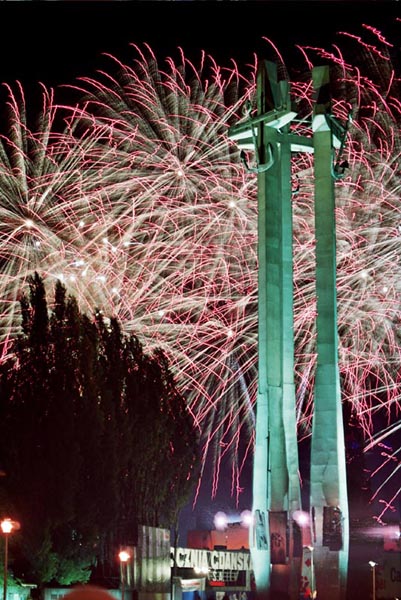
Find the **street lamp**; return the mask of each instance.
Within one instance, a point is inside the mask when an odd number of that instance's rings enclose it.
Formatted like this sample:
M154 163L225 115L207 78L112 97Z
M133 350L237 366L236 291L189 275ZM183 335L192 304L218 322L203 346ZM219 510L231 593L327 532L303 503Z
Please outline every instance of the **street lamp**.
M126 575L127 563L130 559L130 554L127 550L123 550L119 552L119 557L121 569L121 600L125 600L125 595Z
M7 600L7 589L8 567L8 539L9 535L13 528L13 522L8 518L1 520L0 526L4 535L5 542L4 561L4 569L3 592L3 600Z
M241 514L241 522L242 526L249 529L253 522L253 515L251 511L249 510L243 510Z
M228 524L228 520L227 516L224 512L220 511L215 514L214 519L214 524L217 530L224 530L226 529Z
M372 570L372 600L376 600L376 575L375 575L377 563L373 561L369 561L369 565L371 566Z

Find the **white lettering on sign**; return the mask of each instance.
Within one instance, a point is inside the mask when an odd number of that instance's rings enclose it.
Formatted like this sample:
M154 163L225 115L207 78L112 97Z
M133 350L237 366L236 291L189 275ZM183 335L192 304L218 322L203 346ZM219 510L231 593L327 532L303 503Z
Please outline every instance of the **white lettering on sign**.
M215 570L226 570L251 571L250 553L237 551L227 552L223 551L176 548L176 564L178 568L188 568L203 569L207 568ZM172 565L173 567L174 548L171 548Z

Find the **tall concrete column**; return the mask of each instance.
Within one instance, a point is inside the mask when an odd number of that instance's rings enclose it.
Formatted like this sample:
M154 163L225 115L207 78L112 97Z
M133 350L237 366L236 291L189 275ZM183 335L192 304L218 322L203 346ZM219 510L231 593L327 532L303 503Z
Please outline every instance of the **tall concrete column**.
M344 436L338 357L337 305L336 284L336 233L334 184L335 180L335 155L334 142L337 138L334 130L338 126L330 114L329 67L313 68L313 81L316 97L313 120L314 168L316 259L317 343L317 365L315 378L310 477L311 481L310 502L313 526L314 564L317 590L324 590L324 598L328 600L340 600L345 598L348 561L349 527Z
M255 518L250 543L258 599L277 598L281 597L298 599L299 563L293 557L293 539L292 512L301 508L297 443L294 375L292 205L291 174L291 145L288 136L290 120L295 116L290 107L289 85L286 80L278 80L277 65L263 61L259 64L257 85L258 89L257 114L252 121L232 128L231 135L245 149L250 142L256 155L258 186L258 392L256 411L256 438L253 474L253 510Z
M232 128L229 135L244 150L253 150L258 183L258 385L253 473L253 504L254 522L250 537L250 545L258 600L298 599L300 594L300 559L294 556L294 529L293 512L301 509L296 426L296 403L294 379L293 279L293 246L291 172L291 157L294 152L314 152L315 194L317 327L317 348L318 360L315 388L315 405L312 434L310 503L312 528L308 539L314 545L303 549L313 561L311 571L316 576L317 590L325 600L342 600L345 588L348 557L348 518L344 443L337 349L334 165L333 151L343 132L330 113L328 67L314 68L313 79L317 100L311 125L312 135L299 136L290 127L297 113L292 112L288 80L278 80L277 65L261 60L258 68L257 91L257 113ZM341 527L341 544L337 535Z

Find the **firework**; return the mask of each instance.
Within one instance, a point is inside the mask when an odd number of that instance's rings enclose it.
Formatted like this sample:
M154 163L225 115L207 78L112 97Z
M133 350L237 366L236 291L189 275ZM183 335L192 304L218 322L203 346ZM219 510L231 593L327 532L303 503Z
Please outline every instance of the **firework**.
M331 63L336 74L336 98L333 108L335 115L350 126L345 151L333 157L333 167L343 161L348 166L344 176L336 185L337 257L337 296L339 336L339 362L343 400L347 403L349 413L361 426L367 441L365 452L375 450L381 457L380 466L371 470L374 492L371 500L376 503L378 521L388 512L395 510L394 501L401 492L395 481L399 463L394 445L400 406L400 284L396 274L400 263L400 241L401 229L399 223L401 204L399 200L400 181L398 168L401 147L400 126L399 79L391 61L391 47L374 28L367 27L368 34L365 40L344 33L346 53L335 47L332 53L314 48L303 48L302 52L311 66L311 55L322 58ZM295 329L299 337L295 348L298 353L297 369L303 364L306 375L314 368L313 332L305 318L305 306L313 311L313 301L305 285L305 279L295 275L296 293L303 304L295 308L296 318ZM309 244L295 245L295 254L303 248L311 255L313 248L307 225L313 222L311 205L306 197L301 205L295 203L296 223L302 223L301 240L309 239ZM298 402L304 401L304 410L300 417L308 428L312 398L308 391L307 380L299 370L299 389L305 397L298 396ZM305 250L300 253L298 272L302 274ZM383 439L392 440L393 446L384 447ZM386 488L386 500L379 495ZM305 94L300 94L301 101L305 103ZM309 337L304 330L306 324Z
M133 68L121 65L123 82L119 85L107 76L108 87L88 79L96 94L85 108L56 107L45 94L42 120L38 132L27 129L22 99L11 94L10 135L3 138L2 180L14 183L1 197L3 274L2 283L3 312L2 333L4 342L18 332L18 297L28 276L36 270L45 277L48 288L59 278L87 311L98 308L119 318L127 330L139 334L149 351L157 346L166 349L183 388L196 423L205 434L205 453L234 456L233 476L239 486L240 472L252 442L248 440L240 449L241 434L253 421L251 405L255 392L254 360L256 295L256 238L255 199L256 182L244 172L235 147L227 141L226 130L239 116L252 86L239 75L235 65L223 71L209 58L203 58L209 79L200 79L199 70L183 59L179 66L168 60L167 71L160 70L149 50L145 58L141 53ZM69 110L62 133L56 133L54 123Z
M76 84L77 107L57 106L46 93L42 119L36 131L28 127L20 104L10 92L11 134L3 138L0 169L2 338L7 352L7 340L18 332L18 295L27 276L37 269L49 285L60 278L85 310L97 308L120 319L126 331L138 333L148 351L160 346L166 352L202 436L204 456L213 455L214 473L210 493L217 494L222 461L229 460L232 477L232 495L240 501L243 467L253 448L254 410L257 388L257 184L255 174L245 168L235 144L228 140L227 129L245 116L254 99L256 65L250 65L243 74L234 63L224 69L203 54L199 65L193 66L181 51L177 62L167 58L162 69L150 48L133 48L135 58L129 66L110 56L111 68ZM335 49L331 52L306 48L299 49L307 71L317 56L331 62L336 70L338 86L332 112L345 124L352 115L347 143L341 156L333 157L333 163L347 161L349 167L336 185L337 217L338 308L340 367L344 398L369 438L373 427L374 410L388 411L397 405L401 356L399 334L400 310L399 270L401 207L399 199L400 107L396 92L398 86L385 42L378 40L376 47L357 44L367 57L365 72ZM313 193L312 156L294 155L294 252L297 409L300 439L309 435L313 407L313 381L315 365L315 331ZM299 134L309 127L313 104L309 77L292 78L292 87L300 118L292 124ZM54 123L60 112L64 119L63 133L56 133Z

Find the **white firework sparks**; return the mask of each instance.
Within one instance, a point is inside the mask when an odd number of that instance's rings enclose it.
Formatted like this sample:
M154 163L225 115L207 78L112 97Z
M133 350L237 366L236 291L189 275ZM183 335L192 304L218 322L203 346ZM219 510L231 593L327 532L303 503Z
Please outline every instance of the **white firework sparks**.
M118 74L103 72L98 77L82 79L76 87L80 108L55 107L52 97L45 93L43 119L36 131L27 128L21 107L10 91L11 133L2 142L0 171L2 336L6 353L8 340L18 329L17 298L28 275L38 270L49 286L59 277L85 310L100 309L119 318L126 330L137 333L147 348L162 347L167 354L203 438L204 458L213 453L215 468L211 492L216 495L222 458L229 457L232 466L233 494L238 500L241 490L241 473L253 446L253 413L257 384L257 220L256 177L242 166L236 146L227 138L227 128L243 117L243 110L255 92L255 65L243 76L235 64L223 69L205 55L198 69L181 54L178 63L168 58L162 70L150 48L134 48L136 59L128 66L111 57ZM383 42L380 52L362 46L369 54L369 73L378 62L383 63L378 82L370 79L339 53L302 49L308 68L319 54L335 65L340 86L332 110L344 122L351 111L353 120L344 154L349 166L343 179L336 184L338 240L338 307L340 366L344 397L369 437L373 426L373 410L379 406L390 415L399 403L400 338L400 290L399 275L401 204L399 200L400 104L394 91L398 84ZM314 250L312 157L294 156L293 171L298 187L294 202L295 338L300 436L308 435L311 416L315 350ZM313 103L308 79L292 81L301 116L309 116ZM56 133L53 122L68 110L63 133ZM306 123L294 123L299 132Z

